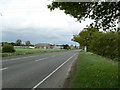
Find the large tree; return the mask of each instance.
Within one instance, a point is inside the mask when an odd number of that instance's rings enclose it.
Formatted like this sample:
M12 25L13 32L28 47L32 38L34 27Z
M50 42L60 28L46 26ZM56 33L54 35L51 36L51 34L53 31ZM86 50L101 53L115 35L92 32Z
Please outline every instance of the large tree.
M99 30L95 28L84 28L78 35L74 35L72 41L78 42L80 45L81 46L87 46L88 47L92 39L93 37L94 39L93 35L94 33L99 32Z
M16 41L16 45L19 46L20 46L22 42L23 41L19 39L17 40Z
M31 43L29 42L31 41L27 41L25 42L26 46L30 46Z
M94 23L93 22L90 26L92 27L101 28L104 30L108 30L106 29L112 30L119 31L119 28L115 26L117 25L119 21L120 9L120 2L54 2L50 5L48 5L48 7L50 10L54 10L55 8L59 8L61 10L65 10L63 11L67 14L69 14L75 18L77 18L77 20L81 22L81 20L85 20L85 18L90 18L95 20Z

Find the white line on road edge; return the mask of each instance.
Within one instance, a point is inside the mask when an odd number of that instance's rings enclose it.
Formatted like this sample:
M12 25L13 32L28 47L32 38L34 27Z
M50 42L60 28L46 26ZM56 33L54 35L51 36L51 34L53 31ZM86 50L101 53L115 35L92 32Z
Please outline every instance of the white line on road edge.
M0 68L1 71L9 68L2 68L1 70Z
M36 85L31 89L33 90L39 86L40 85L52 75L65 64L72 58L73 58L73 56L77 55L75 54L72 56L63 63L57 68L46 77Z
M66 75L68 76L71 70L72 65L74 61L74 60L73 60L70 65L70 69L69 67L68 71ZM77 53L73 55L74 57ZM75 58L76 61L77 58Z
M48 58L41 58L43 59L34 60L36 61L40 61Z

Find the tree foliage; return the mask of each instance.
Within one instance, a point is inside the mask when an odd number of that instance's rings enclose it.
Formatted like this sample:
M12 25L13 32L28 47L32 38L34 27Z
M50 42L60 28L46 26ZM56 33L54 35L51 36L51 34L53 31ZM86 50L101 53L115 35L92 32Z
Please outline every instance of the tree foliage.
M13 42L9 43L14 46L15 46L15 43Z
M120 60L119 50L119 46L120 42L118 42L118 41L120 37L118 36L118 32L109 32L105 33L96 33L94 34L94 38L92 39L89 47L90 51L103 56L114 59Z
M29 42L31 41L27 41L25 42L26 46L30 46L31 43Z
M16 41L16 45L19 46L20 46L22 42L23 41L19 39L17 40Z
M75 18L77 18L77 20L81 22L81 20L85 20L86 18L90 18L95 20L96 21L89 26L97 28L99 28L97 29L102 28L104 30L110 29L110 27L112 31L112 29L118 31L119 31L119 28L116 28L116 24L117 25L119 21L118 21L120 13L119 10L120 12L120 2L54 2L50 5L48 5L48 7L50 10L54 10L55 8L59 8L61 10L65 10L63 11L67 14L69 14Z
M70 49L70 46L68 44L62 45L63 47L63 49L68 49L66 50Z
M98 29L94 28L83 28L85 29L78 34L79 35L74 35L73 39L72 40L72 41L76 41L76 42L80 43L81 46L89 46L90 42L93 37L92 36L94 33L100 31Z
M2 42L2 46L10 44L7 42Z
M88 29L86 29L80 32L78 35L74 36L73 35L73 40L76 42L80 43L80 46L85 47L83 46L87 46L88 50L89 51L97 54L100 55L113 59L120 60L120 54L119 56L120 51L120 47L119 46L120 42L120 38L119 34L120 34L119 32L103 32L95 31L91 31L90 28Z

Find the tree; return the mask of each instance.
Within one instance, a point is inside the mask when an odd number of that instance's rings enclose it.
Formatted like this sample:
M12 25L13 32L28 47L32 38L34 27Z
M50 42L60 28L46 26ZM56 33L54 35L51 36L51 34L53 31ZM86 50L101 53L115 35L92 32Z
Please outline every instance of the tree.
M2 42L2 46L10 44L7 42Z
M75 18L77 18L77 20L81 22L81 20L85 20L86 18L90 18L95 20L93 24L92 22L90 26L92 27L99 28L97 29L102 28L104 30L110 29L113 30L111 29L118 31L120 30L120 28L116 28L116 24L117 25L119 21L120 9L120 2L54 2L50 5L48 5L48 7L50 10L54 10L55 8L59 8L61 10L65 10L63 11L67 14L69 14Z
M66 50L70 49L70 46L68 44L62 45L63 47L63 49L68 49Z
M93 36L95 37L91 40L90 45L89 47L91 52L104 56L112 59L120 60L119 47L119 42L118 41L120 37L118 37L118 32L109 32L105 33L95 33Z
M26 46L30 46L31 43L29 42L31 41L27 41L25 42Z
M16 41L16 45L19 46L20 46L22 42L23 41L19 39L17 40Z
M85 29L82 31L77 35L73 37L73 41L80 43L80 46L85 47L83 46L87 46L88 50L89 51L99 55L104 56L110 58L114 60L116 60L120 61L120 53L119 55L120 51L120 47L119 46L120 42L120 38L119 34L120 34L119 32L100 32L96 30L94 32L93 29L91 31L89 27L89 29Z
M9 43L14 46L15 46L15 43L13 42Z
M74 35L72 41L78 42L82 48L83 47L85 46L89 47L90 43L92 39L93 37L94 39L93 35L94 33L99 32L99 30L95 28L83 28L85 29L78 34L79 35Z

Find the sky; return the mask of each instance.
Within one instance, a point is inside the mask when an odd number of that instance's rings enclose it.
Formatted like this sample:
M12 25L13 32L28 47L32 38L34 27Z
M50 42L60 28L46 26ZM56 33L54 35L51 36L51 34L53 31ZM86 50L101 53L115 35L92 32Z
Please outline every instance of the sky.
M76 19L69 15L67 15L62 11L58 9L53 10L55 11L50 11L47 7L48 4L52 3L52 1L44 0L0 0L0 28L2 36L2 41L13 42L14 42L18 39L22 39L22 43L24 43L29 40L32 44L42 43L61 44L78 45L78 44L72 41L71 40L73 36L79 34L80 31L92 22L92 20L88 19L85 20L87 21L82 21L80 24Z

